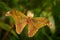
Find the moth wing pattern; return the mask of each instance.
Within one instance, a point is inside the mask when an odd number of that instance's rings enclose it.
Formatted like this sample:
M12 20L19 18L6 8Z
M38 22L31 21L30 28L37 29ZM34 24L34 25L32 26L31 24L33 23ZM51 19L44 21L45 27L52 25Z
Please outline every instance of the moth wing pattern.
M37 18L32 18L30 23L28 23L28 37L33 37L39 29L45 26L46 24L47 26L48 20L46 18L40 17L35 17Z
M15 22L16 28L16 32L19 34L22 32L27 23L26 21L26 17L22 12L16 11L16 15L17 19Z
M9 11L10 12L5 15L12 16L15 22L16 30L17 34L20 34L23 30L26 24L26 16L21 12L15 9L13 9Z

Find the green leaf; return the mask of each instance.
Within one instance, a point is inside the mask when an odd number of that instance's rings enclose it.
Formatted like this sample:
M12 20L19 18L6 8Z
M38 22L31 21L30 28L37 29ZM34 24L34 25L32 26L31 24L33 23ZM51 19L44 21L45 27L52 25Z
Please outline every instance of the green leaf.
M52 33L55 33L55 23L54 18L51 13L48 15L49 22L50 21L52 25L51 27L50 25L50 29Z
M2 22L0 22L0 28L1 28L7 31L11 29L12 28L8 25ZM16 37L18 37L15 31L13 30L11 30L11 33Z
M4 11L8 11L10 9L4 2L0 2L0 10Z
M47 17L49 21L51 24L49 27L53 35L55 32L55 23L54 18L52 14L52 12L49 12L43 11L43 14L42 12L41 16L46 17Z

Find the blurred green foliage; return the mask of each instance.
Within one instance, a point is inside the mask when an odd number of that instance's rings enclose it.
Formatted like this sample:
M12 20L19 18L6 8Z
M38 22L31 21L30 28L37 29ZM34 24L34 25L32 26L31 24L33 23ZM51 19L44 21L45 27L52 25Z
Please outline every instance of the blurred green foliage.
M0 40L56 40L60 40L60 0L0 0ZM6 18L5 13L10 10L11 9L16 9L21 11L24 12L27 10L32 10L30 11L34 12L34 17L45 17L49 19L53 26L50 28L49 29L46 25L44 28L39 29L39 30L35 35L34 37L29 38L27 35L27 28L29 27L26 26L23 31L20 35L16 34L15 30L14 21L11 17L7 17ZM11 26L13 23L14 28L11 28ZM9 33L8 34L8 35L5 34ZM5 39L5 38L6 38L7 39Z

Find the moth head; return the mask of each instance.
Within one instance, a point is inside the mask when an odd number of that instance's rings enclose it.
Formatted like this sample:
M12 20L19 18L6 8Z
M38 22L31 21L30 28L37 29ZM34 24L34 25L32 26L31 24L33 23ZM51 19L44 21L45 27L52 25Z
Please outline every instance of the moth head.
M27 17L28 17L32 18L34 15L31 11L28 11L27 13Z

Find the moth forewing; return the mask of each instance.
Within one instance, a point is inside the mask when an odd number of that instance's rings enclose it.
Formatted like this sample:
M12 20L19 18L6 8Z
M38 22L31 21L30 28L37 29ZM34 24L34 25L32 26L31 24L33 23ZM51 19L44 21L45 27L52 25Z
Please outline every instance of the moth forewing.
M27 16L23 15L25 14L19 11L16 11L16 16L22 16L23 18Z
M18 20L16 20L16 31L19 35L23 30L24 28L27 23L26 21L26 17L22 12L16 11L16 16Z
M16 30L17 34L20 34L23 30L26 24L26 19L25 21L26 17L22 12L12 9L12 11L11 9L8 13L7 12L8 16L12 16L15 22Z
M45 18L41 18L43 17L39 18L41 17L37 18L39 17L31 19L33 21L29 24L28 22L28 37L33 37L39 29L45 26L46 24L47 26L48 20Z
M20 22L16 23L16 30L17 34L20 34L23 30L27 23L24 21L25 22Z
M34 29L32 24L28 24L28 37L31 37L35 34L33 34L35 29L35 27Z

